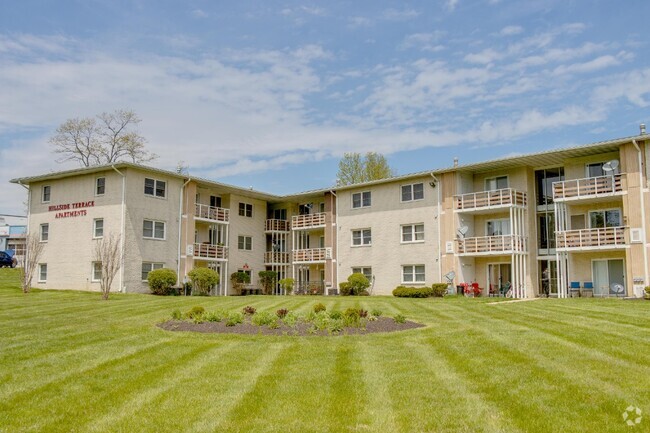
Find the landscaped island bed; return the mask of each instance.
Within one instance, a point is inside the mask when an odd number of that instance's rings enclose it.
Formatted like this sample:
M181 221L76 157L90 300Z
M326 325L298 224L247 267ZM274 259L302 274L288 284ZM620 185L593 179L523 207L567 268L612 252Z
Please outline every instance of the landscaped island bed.
M264 296L209 298L111 294L110 301L103 301L99 293L35 290L27 295L20 293L16 270L0 269L0 432L294 432L614 432L649 431L650 415L650 302L607 299L553 299L488 306L492 299L360 297ZM388 321L399 314L426 327L398 332L320 338L185 332L168 332L155 325L170 319L170 312L202 305L208 310L241 311L247 305L272 313L282 308L307 315L318 301L330 311L354 308L381 310ZM635 427L627 427L621 414L631 405L642 409L643 420Z

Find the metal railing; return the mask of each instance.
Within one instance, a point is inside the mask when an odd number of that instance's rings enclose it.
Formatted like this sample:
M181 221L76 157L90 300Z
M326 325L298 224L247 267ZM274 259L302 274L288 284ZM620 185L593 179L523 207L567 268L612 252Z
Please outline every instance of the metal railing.
M497 190L468 193L454 196L455 208L457 210L487 209L495 207L520 206L526 206L527 202L527 196L525 192L518 191L511 188Z
M628 243L625 236L625 232L628 227L616 227L598 228L574 230L560 231L556 232L557 250L583 249L601 249L604 247L625 247Z
M285 232L290 230L290 226L289 221L285 220L273 219L267 219L265 223L265 231L269 232L270 231L276 231Z
M300 295L320 295L324 294L324 282L320 281L298 281L294 283L294 289L293 293Z
M457 240L458 254L474 254L497 253L527 252L526 237L517 235L499 235L497 236L492 236L474 237Z
M626 175L623 173L619 174L602 176L576 179L553 182L553 200L559 200L574 199L596 197L603 195L612 195L616 193L623 192L625 188L625 184Z
M194 258L200 258L216 260L226 260L228 255L228 249L226 246L216 245L204 243L194 243Z
M303 249L293 250L293 262L324 262L326 259L328 254L327 253L328 248L314 248L312 249Z
M195 217L200 218L207 219L212 221L225 222L229 222L229 209L217 207L210 206L205 204L195 203Z
M276 252L270 251L272 252L265 252L264 257L264 264L288 264L290 261L290 253L286 252Z
M325 225L325 219L326 213L322 212L318 213L303 215L292 216L291 227L293 230L302 229L324 227Z

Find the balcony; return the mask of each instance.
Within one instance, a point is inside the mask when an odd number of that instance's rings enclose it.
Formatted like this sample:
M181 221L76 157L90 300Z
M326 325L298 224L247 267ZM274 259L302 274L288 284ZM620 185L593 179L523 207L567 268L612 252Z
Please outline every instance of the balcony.
M194 243L194 259L204 260L223 261L227 260L228 252L228 248L224 246L202 243Z
M205 204L195 203L195 213L194 215L196 219L212 222L225 223L229 223L229 209L222 208L218 207L213 207Z
M283 264L290 264L290 253L286 252L276 252L270 251L272 252L265 252L264 257L264 265Z
M560 231L556 232L557 248L558 251L579 251L608 250L624 248L628 245L625 235L626 227L610 227L606 228L600 228Z
M561 181L553 183L553 199L558 202L565 201L604 198L622 194L626 191L626 174L611 175L569 180Z
M301 249L293 251L293 263L324 263L326 259L331 258L331 248L315 248L311 249Z
M525 192L518 191L511 188L504 189L463 194L454 196L454 208L456 211L467 212L487 213L494 209L501 209L515 206L520 207L525 207L527 203L527 196Z
M527 251L526 238L518 235L500 235L496 236L488 236L457 239L458 255L499 255L517 253L524 253Z
M322 212L318 213L303 215L292 216L291 227L292 230L302 230L320 228L325 228L325 219L326 213Z
M285 220L273 219L267 219L265 223L265 232L287 232L290 230L290 226L289 221Z

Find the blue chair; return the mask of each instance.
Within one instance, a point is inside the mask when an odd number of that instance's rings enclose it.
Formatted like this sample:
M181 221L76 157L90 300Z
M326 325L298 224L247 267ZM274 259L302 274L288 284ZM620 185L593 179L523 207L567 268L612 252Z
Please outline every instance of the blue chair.
M583 287L580 293L581 298L582 297L593 297L593 282L584 282Z
M571 298L572 297L579 297L580 295L580 283L578 282L571 282L569 288Z

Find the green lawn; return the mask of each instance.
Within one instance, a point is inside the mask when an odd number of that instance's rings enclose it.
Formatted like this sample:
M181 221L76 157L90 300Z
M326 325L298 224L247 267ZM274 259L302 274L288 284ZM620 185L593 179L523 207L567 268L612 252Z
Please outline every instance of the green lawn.
M448 432L650 432L650 302L584 299L554 300L489 305L481 299L429 299L293 297L165 298L146 295L112 295L110 301L102 301L98 293L35 290L25 296L19 291L16 270L0 269L0 432L159 432ZM177 308L184 310L199 304L209 310L218 308L239 309L246 305L274 311L282 307L306 312L317 300L340 310L350 306L382 309L385 315L404 314L409 319L427 324L427 328L390 334L329 337L282 337L213 335L164 332L154 325ZM639 425L627 428L621 414L630 404L642 408L644 417Z

